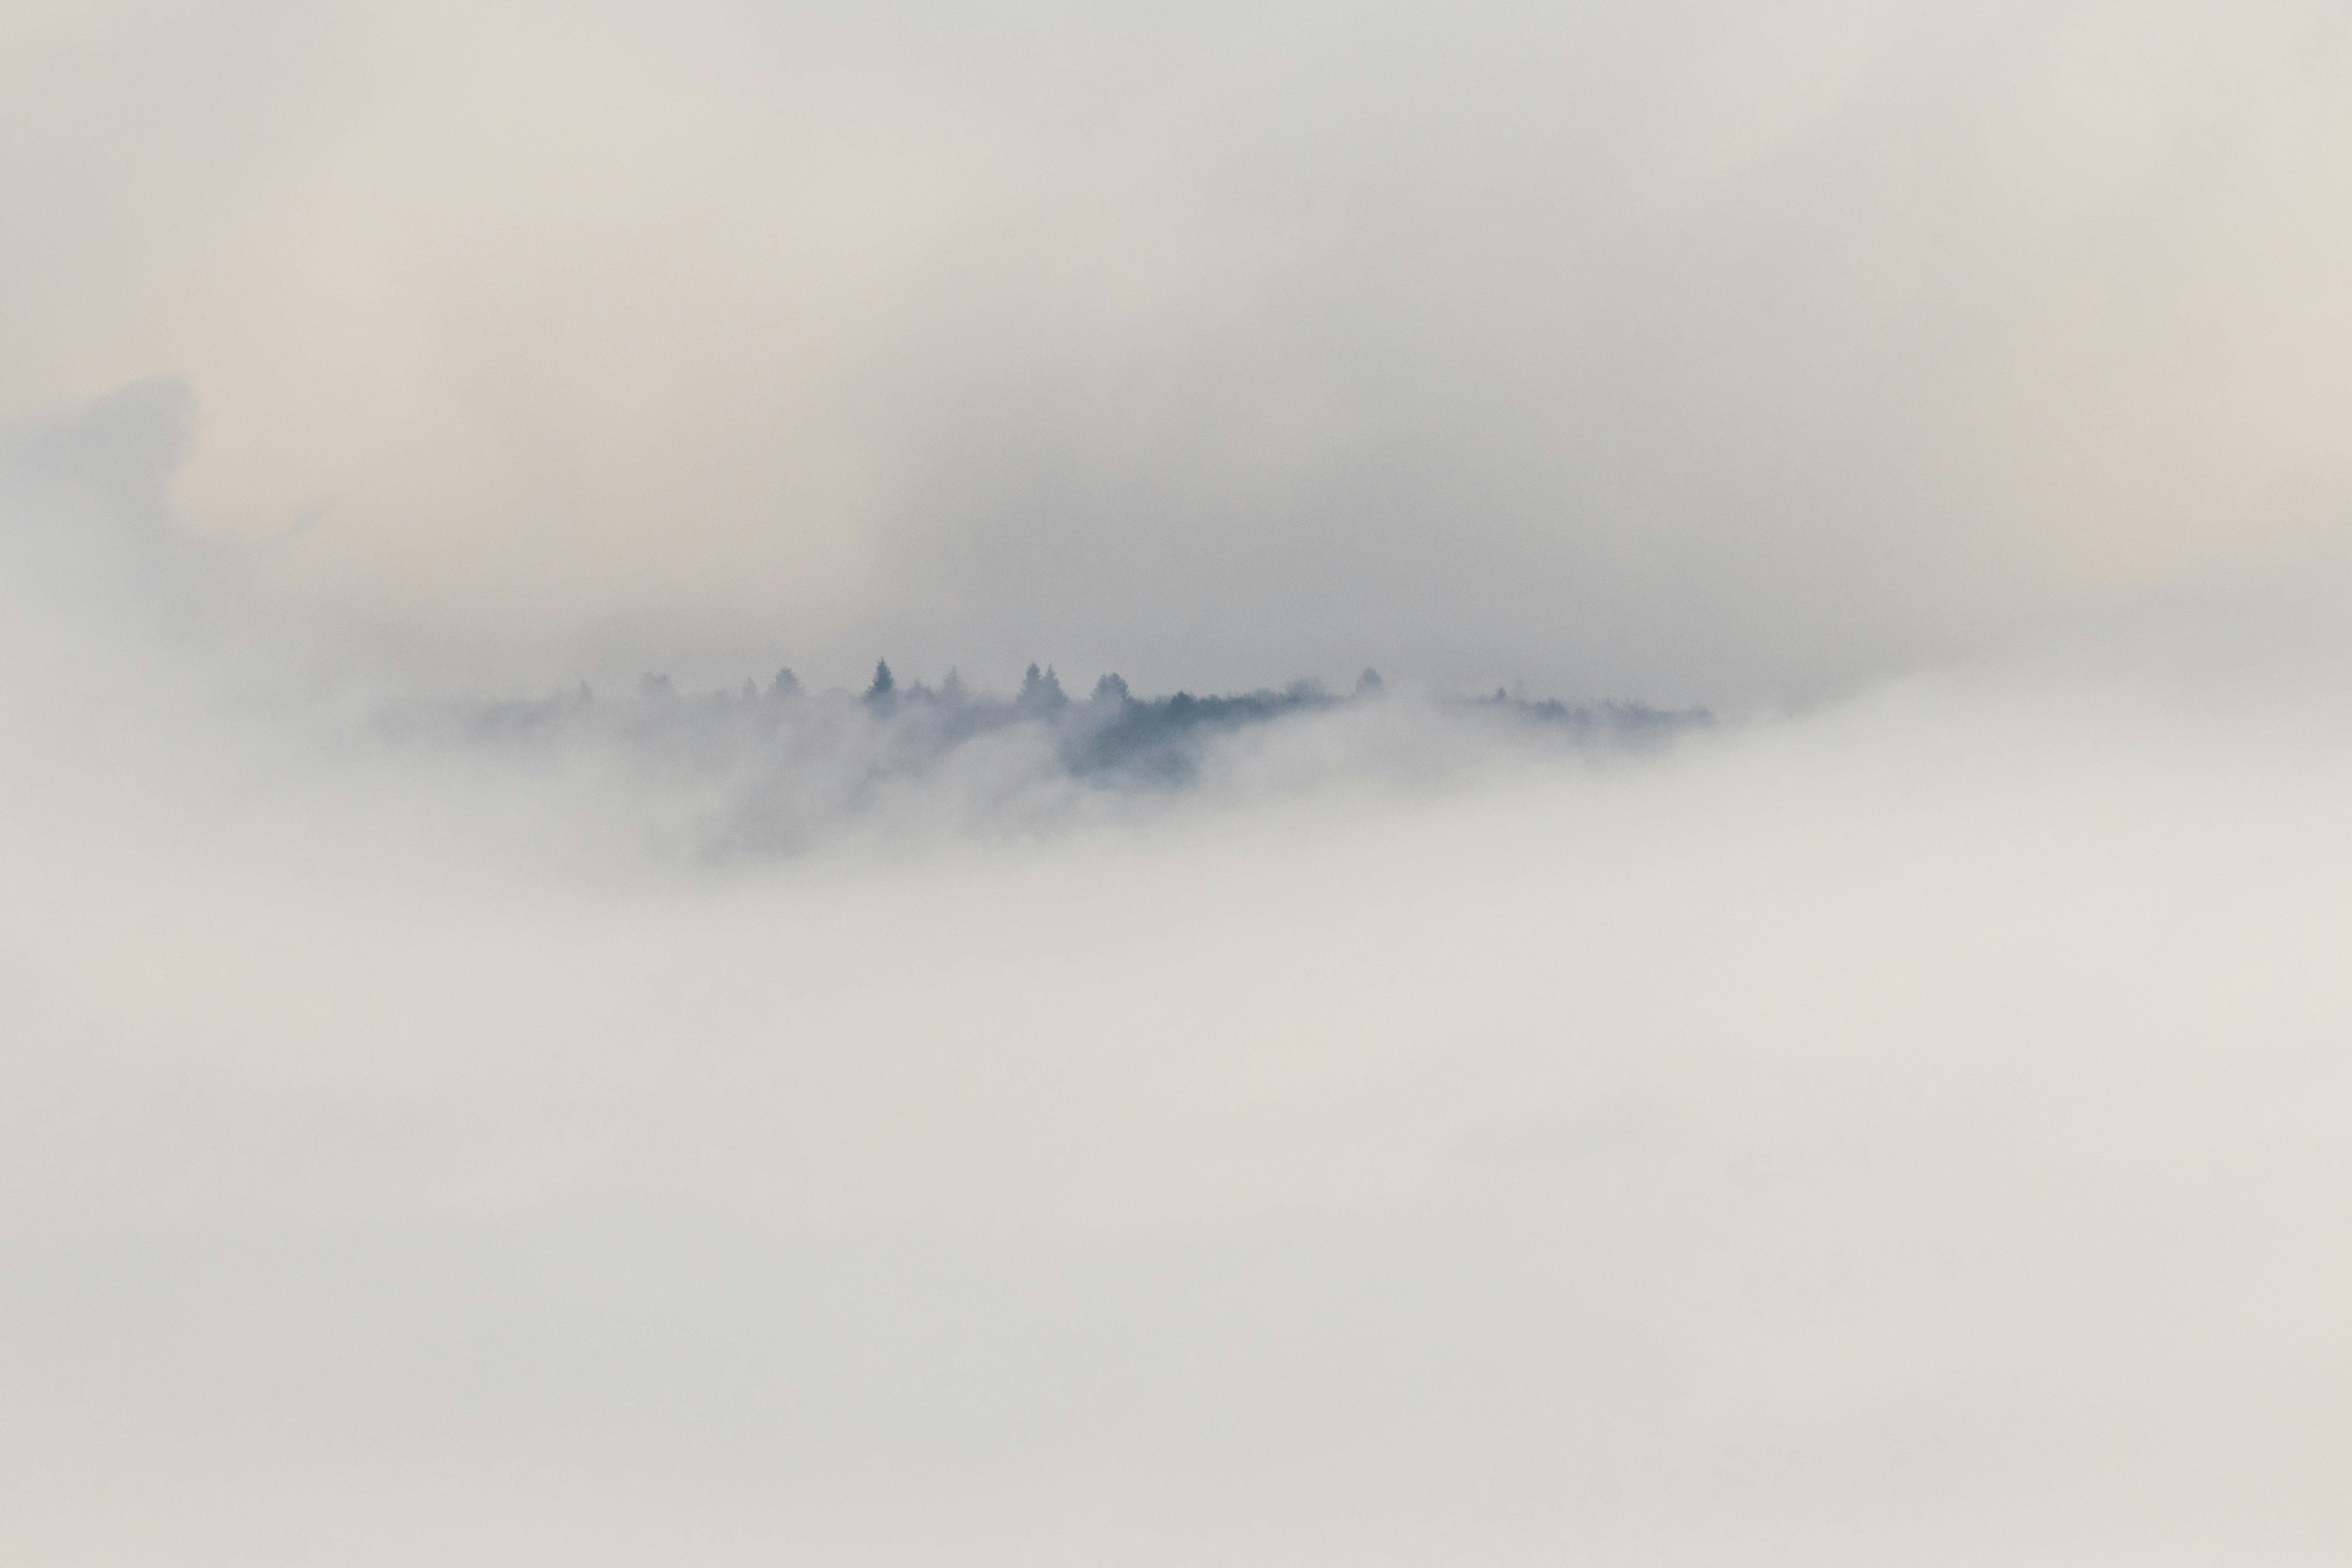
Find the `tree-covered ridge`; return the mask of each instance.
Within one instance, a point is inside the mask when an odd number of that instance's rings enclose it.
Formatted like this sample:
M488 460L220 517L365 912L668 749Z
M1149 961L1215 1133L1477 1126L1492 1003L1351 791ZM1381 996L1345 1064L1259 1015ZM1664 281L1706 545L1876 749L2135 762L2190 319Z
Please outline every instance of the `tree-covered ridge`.
M1337 695L1312 679L1242 693L1138 697L1118 673L1104 674L1085 699L1070 698L1055 668L1030 665L1017 691L1008 696L974 690L951 669L938 686L902 682L883 659L862 691L810 691L789 668L780 669L763 685L748 679L735 690L687 695L665 673L646 673L629 700L602 700L583 683L574 693L547 700L410 710L401 727L456 725L472 739L521 741L588 732L611 734L687 756L774 747L784 752L845 748L865 752L883 772L917 771L980 742L1016 735L1047 742L1057 769L1071 777L1108 785L1178 786L1195 777L1204 747L1222 737L1300 717L1392 700L1378 673L1367 668L1349 693ZM1423 700L1430 711L1583 739L1633 742L1659 739L1711 721L1705 710L1661 710L1638 702L1533 700L1498 689L1486 697Z

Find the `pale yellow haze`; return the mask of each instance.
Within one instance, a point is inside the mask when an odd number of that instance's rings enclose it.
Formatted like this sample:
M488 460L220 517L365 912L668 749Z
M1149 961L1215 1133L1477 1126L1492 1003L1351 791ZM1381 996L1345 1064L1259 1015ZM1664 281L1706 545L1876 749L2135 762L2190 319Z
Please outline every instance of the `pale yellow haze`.
M269 562L284 601L421 667L537 679L640 652L851 648L982 658L1015 634L1182 679L1275 679L1385 653L1441 678L1505 668L1671 699L1796 695L1986 643L2039 616L2195 574L2341 564L2352 531L2352 9L2315 4L1752 5L1155 8L235 3L16 4L0 20L0 420L54 415L143 376L184 379L199 412L175 497L192 528L250 540L317 522ZM1175 669L1210 603L1235 604L1235 669ZM1324 599L1297 592L1332 559L1349 563Z

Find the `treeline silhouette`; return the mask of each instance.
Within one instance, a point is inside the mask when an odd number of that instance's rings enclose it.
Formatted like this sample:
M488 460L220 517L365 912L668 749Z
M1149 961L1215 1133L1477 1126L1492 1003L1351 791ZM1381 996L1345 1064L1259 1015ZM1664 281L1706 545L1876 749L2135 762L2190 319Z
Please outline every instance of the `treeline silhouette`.
M1312 679L1239 694L1139 697L1118 673L1103 674L1084 700L1068 696L1055 669L1030 665L1017 692L1005 696L973 689L952 669L938 686L902 682L883 659L863 690L810 691L788 667L763 684L748 679L739 688L689 696L660 671L641 676L632 699L602 699L584 682L572 693L542 700L444 706L406 711L403 726L455 724L477 739L554 738L580 731L614 731L688 760L714 751L733 753L763 741L788 752L856 752L879 773L917 771L979 741L1016 731L1048 741L1057 768L1074 778L1110 784L1177 786L1195 778L1204 746L1217 737L1294 717L1390 700L1382 678L1368 668L1346 694L1336 694ZM1533 700L1499 689L1483 697L1423 700L1438 711L1528 727L1570 738L1633 742L1659 740L1712 721L1705 709L1661 710L1638 702Z

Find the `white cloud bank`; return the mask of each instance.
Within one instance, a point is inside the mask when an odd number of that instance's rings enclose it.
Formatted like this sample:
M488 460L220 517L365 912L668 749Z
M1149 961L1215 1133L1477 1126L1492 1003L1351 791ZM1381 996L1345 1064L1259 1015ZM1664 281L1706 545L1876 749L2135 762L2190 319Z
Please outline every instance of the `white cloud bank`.
M2345 1549L2347 1023L2339 939L2352 733L2303 713L2197 719L2159 703L1912 688L1833 716L1722 737L1638 768L1521 771L1433 802L1305 797L1024 847L795 861L727 876L557 869L516 854L498 821L421 826L394 801L220 803L176 816L34 797L11 780L0 1094L6 1247L0 1542L43 1563L2324 1563Z

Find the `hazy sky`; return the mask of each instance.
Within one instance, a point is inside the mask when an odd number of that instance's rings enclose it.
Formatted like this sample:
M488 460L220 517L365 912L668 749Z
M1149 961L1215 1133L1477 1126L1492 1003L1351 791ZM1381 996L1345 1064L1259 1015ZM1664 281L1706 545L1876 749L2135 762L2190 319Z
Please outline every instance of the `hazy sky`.
M2278 1568L2352 1558L2352 999L2343 954L2352 846L2352 8L2312 3L1066 6L0 0L0 1561L60 1568ZM812 695L830 752L760 752L783 707L710 700L788 661L820 692L888 655L904 679L1122 670L1140 692L1391 675L1390 689L1205 746L1192 788L1124 791L1070 777L1035 724L898 775L877 708ZM1727 721L1652 752L1538 745L1442 695L1523 678L1534 692L1715 703ZM656 741L626 749L479 744L419 694L572 691L539 709ZM734 813L782 800L796 832L717 855ZM652 667L686 695L627 697Z
M2352 411L2352 17L2321 4L1682 4L1183 6L415 4L16 0L0 30L0 418L59 414L140 377L176 376L194 396L191 445L173 495L194 528L240 540L314 525L249 569L320 655L404 679L513 687L667 663L719 676L787 658L843 680L885 652L919 674L959 663L1000 680L1033 658L1170 686L1347 678L1368 661L1423 679L1737 703L1830 691L2210 569L2337 571L2347 542L2345 419Z

